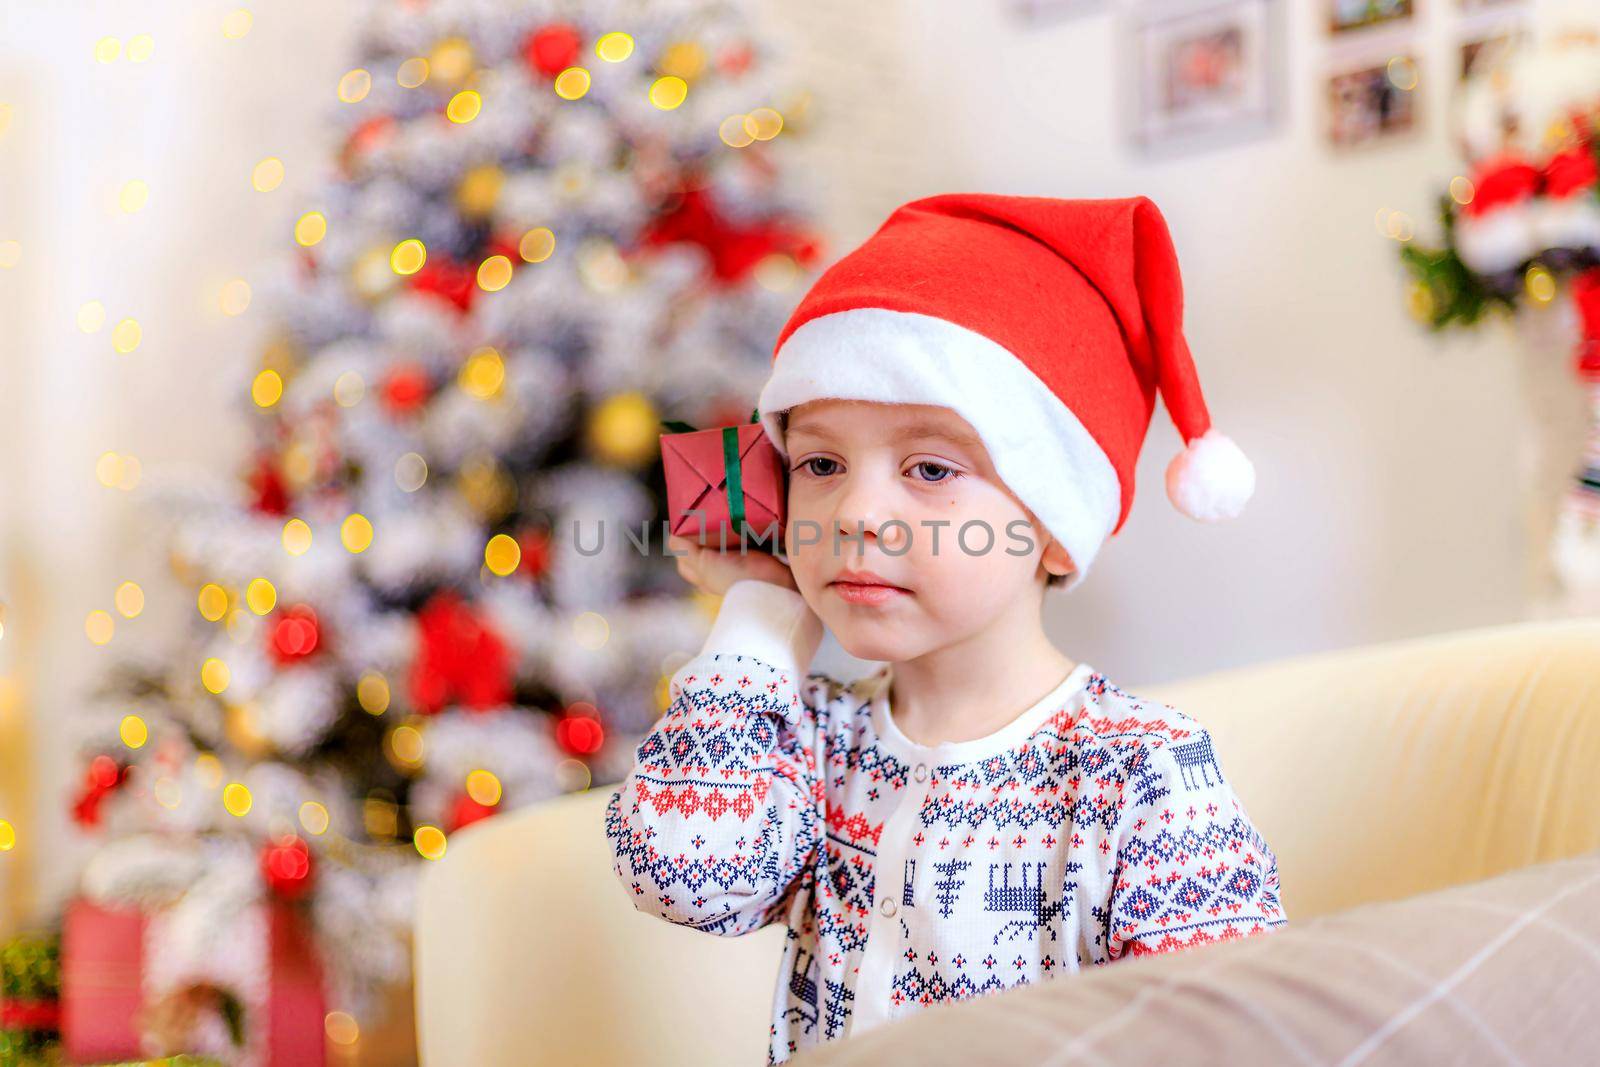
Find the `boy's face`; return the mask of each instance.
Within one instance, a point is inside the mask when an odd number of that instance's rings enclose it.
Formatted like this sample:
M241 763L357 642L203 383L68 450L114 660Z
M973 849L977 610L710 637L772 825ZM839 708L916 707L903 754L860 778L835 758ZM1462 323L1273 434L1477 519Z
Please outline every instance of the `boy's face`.
M960 415L945 407L846 400L816 400L791 408L783 436L789 457L787 552L799 591L851 656L898 663L946 646L982 630L1021 599L1041 596L1046 571L1070 572L1071 558L1000 480L977 433ZM895 588L886 589L848 580L865 570Z

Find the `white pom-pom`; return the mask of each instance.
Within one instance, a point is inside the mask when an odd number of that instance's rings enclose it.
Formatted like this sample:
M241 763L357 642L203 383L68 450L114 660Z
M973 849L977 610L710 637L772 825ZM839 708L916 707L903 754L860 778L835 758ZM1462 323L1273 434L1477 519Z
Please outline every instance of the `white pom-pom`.
M1194 440L1170 462L1166 472L1166 486L1169 499L1177 510L1198 521L1215 522L1237 517L1255 489L1255 473L1253 465L1233 440L1213 428Z

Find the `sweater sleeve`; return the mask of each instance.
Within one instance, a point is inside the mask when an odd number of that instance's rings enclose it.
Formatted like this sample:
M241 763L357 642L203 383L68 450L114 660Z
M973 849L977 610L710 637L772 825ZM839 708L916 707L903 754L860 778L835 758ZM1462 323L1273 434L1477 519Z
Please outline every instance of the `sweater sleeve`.
M1106 959L1153 953L1265 933L1288 922L1279 903L1279 879L1275 854L1253 824L1228 780L1223 777L1210 734L1199 725L1184 739L1144 748L1142 761L1129 773L1131 800L1118 820L1104 935Z
M782 917L790 895L820 848L822 789L818 768L818 705L805 673L821 642L823 624L796 591L749 578L731 585L704 645L669 681L670 707L636 748L634 767L608 802L604 824L615 855L614 871L638 909L678 924L729 937L748 933Z

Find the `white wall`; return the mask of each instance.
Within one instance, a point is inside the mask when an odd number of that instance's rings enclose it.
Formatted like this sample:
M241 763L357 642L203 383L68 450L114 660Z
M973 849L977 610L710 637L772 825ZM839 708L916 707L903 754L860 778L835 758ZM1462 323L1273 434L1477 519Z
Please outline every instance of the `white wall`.
M1254 457L1260 484L1247 514L1227 526L1201 527L1167 505L1161 475L1180 442L1159 405L1138 471L1139 496L1124 532L1105 548L1083 588L1053 600L1050 623L1063 648L1118 678L1142 684L1282 655L1515 618L1523 613L1521 521L1515 493L1517 346L1505 332L1436 342L1406 317L1394 249L1372 226L1380 206L1427 218L1434 187L1457 168L1444 127L1445 79L1457 38L1452 5L1422 4L1424 133L1405 143L1335 157L1323 144L1319 95L1328 51L1309 0L1288 4L1288 117L1280 133L1259 141L1153 162L1131 154L1121 132L1121 22L1109 12L1028 30L990 0L764 3L773 28L787 27L818 100L810 156L820 204L839 253L855 245L904 199L961 189L1063 196L1151 195L1167 214L1186 276L1189 336L1215 420ZM0 856L0 893L16 904L22 863L37 863L39 902L57 898L71 882L65 803L75 768L64 725L105 656L84 639L83 618L129 576L155 590L166 578L129 497L95 482L94 459L106 448L227 473L243 440L234 404L261 322L217 313L214 288L282 249L296 190L313 187L327 150L322 115L347 60L353 7L289 0L254 6L255 29L237 43L221 38L221 18L235 3L173 1L150 5L0 0L0 97L17 109L0 147L0 238L23 242L23 263L0 278L0 595L9 604L0 673L18 681L22 701L9 721L0 705L0 743L30 744L31 796L0 786L0 804L25 814L26 847ZM75 329L76 308L92 298L145 324L144 343L130 357L112 354L107 330L88 336ZM144 65L92 63L96 38L154 33L157 53ZM249 190L250 166L269 153L285 159L289 178L275 194ZM150 181L150 206L130 217L106 207L121 179ZM154 602L148 617L121 626L156 628L172 617Z

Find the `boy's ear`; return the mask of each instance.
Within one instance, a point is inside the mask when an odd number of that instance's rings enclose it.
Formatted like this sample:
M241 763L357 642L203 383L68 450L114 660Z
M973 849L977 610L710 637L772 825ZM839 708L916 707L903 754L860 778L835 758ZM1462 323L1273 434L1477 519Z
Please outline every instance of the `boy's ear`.
M1052 537L1048 541L1041 557L1041 562L1048 575L1067 576L1077 570L1075 562L1060 541Z

